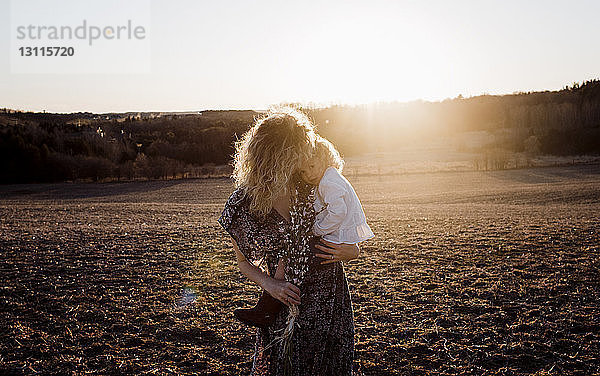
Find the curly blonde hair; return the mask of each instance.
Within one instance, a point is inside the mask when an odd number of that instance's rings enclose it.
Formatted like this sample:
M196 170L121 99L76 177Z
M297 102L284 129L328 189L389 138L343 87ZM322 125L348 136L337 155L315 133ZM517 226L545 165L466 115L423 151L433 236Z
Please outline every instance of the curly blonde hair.
M344 161L335 147L330 141L325 138L321 136L317 135L315 142L315 151L314 158L322 164L322 165L327 167L331 166L335 167L341 174L345 163Z
M314 155L315 141L316 137L313 124L304 113L292 108L284 107L269 110L265 116L256 119L252 127L235 143L234 168L232 176L234 180L236 188L241 188L251 197L250 210L262 217L271 212L274 199L281 194L290 192L292 177L298 171L300 166Z

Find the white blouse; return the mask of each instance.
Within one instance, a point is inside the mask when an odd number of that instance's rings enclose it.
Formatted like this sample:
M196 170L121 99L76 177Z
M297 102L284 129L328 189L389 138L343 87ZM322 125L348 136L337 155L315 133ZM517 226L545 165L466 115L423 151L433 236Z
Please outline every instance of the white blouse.
M366 222L366 218L359 199L352 186L344 176L334 167L330 166L326 170L319 183L314 204L314 209L318 212L325 206L327 208L316 216L316 220L313 229L314 234L322 237L323 239L337 244L342 243L354 244L374 237L373 232Z

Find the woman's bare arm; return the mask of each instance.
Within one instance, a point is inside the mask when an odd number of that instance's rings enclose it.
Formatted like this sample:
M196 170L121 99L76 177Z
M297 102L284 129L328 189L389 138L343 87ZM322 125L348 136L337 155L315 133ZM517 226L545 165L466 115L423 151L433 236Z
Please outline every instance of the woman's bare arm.
M321 238L321 242L327 246L325 247L319 244L316 244L315 247L327 253L321 254L315 252L315 256L317 256L328 260L326 260L321 262L321 264L325 264L338 261L346 262L351 260L356 259L360 256L360 247L356 244L347 244L345 243L337 244L329 242ZM332 254L336 259L330 259Z
M298 305L301 303L300 294L300 289L291 283L284 280L278 280L269 276L257 267L249 262L241 252L238 247L237 243L232 239L233 246L236 253L236 255L238 266L241 272L249 279L260 286L272 296L287 305L294 304Z
M235 251L237 260L238 266L241 272L249 279L264 289L265 289L266 283L270 277L259 268L247 261L245 257L241 252L238 247L237 243L232 239L233 246Z

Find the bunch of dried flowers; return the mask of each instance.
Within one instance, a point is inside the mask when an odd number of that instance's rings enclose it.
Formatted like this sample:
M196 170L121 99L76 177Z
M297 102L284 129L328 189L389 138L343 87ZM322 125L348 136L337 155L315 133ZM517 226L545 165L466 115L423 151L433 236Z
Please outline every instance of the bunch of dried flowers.
M311 233L315 220L317 214L314 209L313 205L316 191L314 186L306 183L299 178L296 178L293 190L291 196L290 213L291 219L290 225L291 225L290 231L286 234L286 249L284 253L284 258L286 262L285 276L285 280L297 285L301 284L309 268L311 257L311 252L309 244ZM284 375L291 375L293 344L292 339L295 327L298 326L297 320L299 313L299 309L297 305L291 303L287 318L287 322L284 328L277 330L283 333L275 338L265 349L270 347L277 343L281 343L280 351L283 351L284 365Z

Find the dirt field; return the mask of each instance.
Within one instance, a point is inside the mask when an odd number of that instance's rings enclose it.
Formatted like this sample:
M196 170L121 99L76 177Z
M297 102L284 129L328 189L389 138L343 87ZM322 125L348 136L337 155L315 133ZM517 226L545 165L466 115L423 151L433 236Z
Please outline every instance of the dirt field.
M361 257L345 266L355 312L357 361L365 375L510 375L543 374L600 375L600 164L568 167L488 172L446 172L395 176L351 177L376 237L363 245ZM254 330L237 322L232 313L234 308L247 306L256 301L260 291L239 272L227 234L215 222L232 187L228 179L204 180L95 184L53 184L0 186L0 374L100 373L241 375L250 372ZM195 303L178 308L184 287L197 288Z

